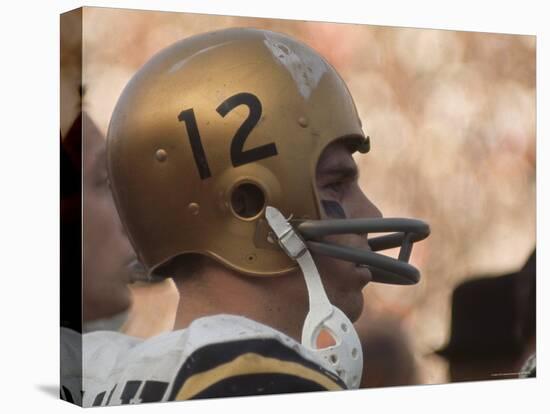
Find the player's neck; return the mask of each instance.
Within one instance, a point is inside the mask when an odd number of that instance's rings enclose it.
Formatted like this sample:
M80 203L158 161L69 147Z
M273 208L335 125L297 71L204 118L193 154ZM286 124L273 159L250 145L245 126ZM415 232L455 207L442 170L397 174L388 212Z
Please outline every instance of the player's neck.
M287 302L283 306L282 299L289 299L282 293L278 292L276 288L277 282L276 278L263 279L253 278L239 275L225 269L217 267L203 272L200 277L192 278L177 278L176 283L180 296L174 329L182 329L190 325L192 321L200 317L221 314L230 314L242 316L264 324L276 329L300 341L301 331L304 315Z

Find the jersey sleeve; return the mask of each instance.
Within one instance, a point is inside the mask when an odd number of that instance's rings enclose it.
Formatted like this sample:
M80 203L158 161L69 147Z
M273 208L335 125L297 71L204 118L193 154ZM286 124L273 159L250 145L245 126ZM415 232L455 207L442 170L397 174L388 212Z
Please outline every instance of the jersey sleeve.
M345 384L336 375L314 362L304 357L301 353L276 339L268 338L257 338L210 344L196 350L188 357L178 372L174 382L169 400L179 400L288 393L346 389Z

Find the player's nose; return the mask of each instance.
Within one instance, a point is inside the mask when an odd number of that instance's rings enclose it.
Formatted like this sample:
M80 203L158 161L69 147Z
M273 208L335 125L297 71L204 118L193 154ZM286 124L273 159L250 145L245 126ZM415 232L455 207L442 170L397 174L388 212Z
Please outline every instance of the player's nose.
M380 209L365 195L363 191L359 190L360 193L359 198L357 217L360 218L382 218L383 215Z

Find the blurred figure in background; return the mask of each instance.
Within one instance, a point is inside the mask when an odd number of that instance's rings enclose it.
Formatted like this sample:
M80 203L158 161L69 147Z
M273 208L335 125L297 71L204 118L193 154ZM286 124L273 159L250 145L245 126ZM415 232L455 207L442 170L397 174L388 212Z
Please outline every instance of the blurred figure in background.
M76 307L62 307L62 325L79 332L88 330L94 326L106 328L119 328L125 320L125 313L130 305L130 291L128 287L131 271L130 265L135 261L135 255L128 240L124 234L110 194L105 165L105 143L101 133L86 113L78 115L61 144L61 214L62 218L61 237L61 248L62 296L64 300L74 296L74 303L79 303L81 294L80 286L80 263L82 259L82 314L72 312ZM81 328L80 316L85 323Z
M518 292L517 296L518 318L520 335L524 343L523 350L523 354L520 358L520 363L519 367L520 377L536 377L536 277L536 249L535 249L522 269L517 279L517 286Z
M409 339L398 318L390 316L376 315L370 316L371 312L367 309L355 324L359 336L363 347L363 374L360 388L371 388L392 386L413 385L420 384L416 364Z
M437 352L449 361L450 378L452 382L506 378L515 378L519 376L530 376L535 369L530 358L535 353L536 333L536 251L533 252L523 268L517 272L494 277L481 277L470 280L458 286L453 293L451 338L449 344ZM523 367L528 361L528 367Z
M129 287L131 268L136 257L123 231L109 190L105 160L105 142L100 132L86 113L79 112L61 143L60 163L61 171L61 244L60 248L61 284L61 398L77 404L81 403L83 353L84 341L83 333L98 330L118 330L125 321L131 298Z
M133 269L137 261L136 256L124 232L114 205L109 185L106 167L105 139L92 120L85 112L82 117L84 155L83 164L83 207L82 211L83 239L83 318L85 322L96 321L88 330L84 325L84 331L100 329L118 330L126 318L126 314L131 302L131 297L128 285L131 281Z

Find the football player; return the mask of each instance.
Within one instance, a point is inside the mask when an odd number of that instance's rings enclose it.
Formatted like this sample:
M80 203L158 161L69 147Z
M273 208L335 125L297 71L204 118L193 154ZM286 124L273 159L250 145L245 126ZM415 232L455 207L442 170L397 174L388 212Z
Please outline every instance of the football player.
M61 396L68 401L79 403L82 371L81 365L82 333L100 330L117 330L124 324L131 300L128 284L137 264L136 254L124 233L109 189L106 166L105 139L93 121L85 112L76 118L61 145L62 180L61 189L61 212L62 216L61 237L61 296L63 301L61 308L61 359L62 383ZM83 278L80 279L81 265Z
M109 126L107 160L114 200L131 242L152 277L173 276L180 291L180 301L175 331L144 341L114 333L88 350L95 357L84 361L84 405L109 405L200 398L358 388L363 364L361 345L352 323L360 314L364 303L361 291L368 282L415 284L420 272L408 263L413 243L426 237L430 230L424 222L410 219L385 219L358 186L358 170L352 154L369 152L370 140L364 133L353 101L341 77L316 51L286 35L263 30L236 28L198 35L179 42L158 53L136 73L119 98ZM398 260L382 255L375 251L401 246ZM369 233L392 233L368 238Z

